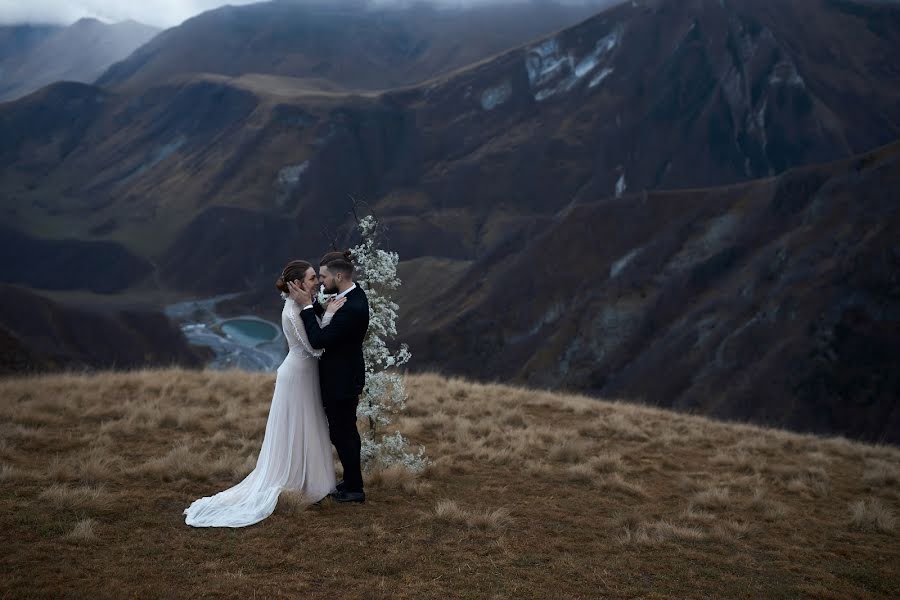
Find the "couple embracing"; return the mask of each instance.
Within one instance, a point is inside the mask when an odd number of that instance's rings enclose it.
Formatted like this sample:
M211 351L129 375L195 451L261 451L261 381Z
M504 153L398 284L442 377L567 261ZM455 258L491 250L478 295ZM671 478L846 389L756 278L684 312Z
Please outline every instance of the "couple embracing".
M361 468L361 442L356 423L356 408L365 383L365 368L362 346L369 324L369 307L366 293L353 282L354 266L350 251L328 253L322 258L318 273L309 263L299 260L288 262L276 284L285 301L282 313L282 327L290 350L278 370L263 441L254 470L240 483L213 496L200 498L183 511L186 524L197 527L240 527L254 524L268 517L274 510L281 490L300 491L308 502L315 503L328 496L341 503L365 501ZM331 451L333 443L343 468L344 480L337 483ZM323 305L317 299L319 286L329 298Z

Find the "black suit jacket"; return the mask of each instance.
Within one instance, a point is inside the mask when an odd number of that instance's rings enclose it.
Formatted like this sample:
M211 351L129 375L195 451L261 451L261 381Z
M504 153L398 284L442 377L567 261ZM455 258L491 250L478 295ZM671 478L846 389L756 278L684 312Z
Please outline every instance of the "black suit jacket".
M365 384L365 366L362 347L369 323L369 306L367 297L363 290L358 286L346 295L346 303L335 313L328 327L321 328L315 318L317 313L321 314L322 308L316 303L313 309L302 310L301 314L310 344L313 348L326 350L319 361L320 382L324 401L335 398L360 396Z

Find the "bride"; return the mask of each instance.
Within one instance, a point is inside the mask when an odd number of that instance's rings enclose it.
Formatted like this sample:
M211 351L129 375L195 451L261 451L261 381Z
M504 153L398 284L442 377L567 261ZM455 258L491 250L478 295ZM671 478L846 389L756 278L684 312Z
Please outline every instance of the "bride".
M198 499L183 511L186 524L195 527L240 527L255 524L269 516L274 510L281 490L299 490L308 502L318 502L336 489L336 480L327 423L322 403L317 360L323 353L311 347L299 315L300 307L290 298L287 282L299 280L303 289L312 290L318 285L317 273L308 262L295 260L287 264L276 284L285 300L282 316L282 326L290 351L277 370L276 381L262 445L254 470L240 483L215 495ZM321 327L326 327L346 300L342 298L329 303L321 319Z

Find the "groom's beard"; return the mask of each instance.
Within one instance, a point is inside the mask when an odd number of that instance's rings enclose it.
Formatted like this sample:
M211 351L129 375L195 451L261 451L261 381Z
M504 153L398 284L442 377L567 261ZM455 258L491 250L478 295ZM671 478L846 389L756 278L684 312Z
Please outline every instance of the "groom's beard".
M323 293L327 295L337 294L339 291L338 287L334 286L330 288L323 285Z

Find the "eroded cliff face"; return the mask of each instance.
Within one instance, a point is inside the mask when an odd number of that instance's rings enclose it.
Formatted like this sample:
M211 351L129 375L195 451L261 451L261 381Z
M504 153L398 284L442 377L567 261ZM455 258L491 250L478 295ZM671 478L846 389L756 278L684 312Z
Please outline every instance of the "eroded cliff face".
M416 352L416 368L519 381L534 386L583 390L607 397L622 397L722 417L897 442L898 438L898 374L893 366L900 353L900 252L897 242L900 220L900 145L894 144L859 158L821 167L790 171L776 178L726 188L627 195L580 205L500 261L473 262L433 303L404 313L402 331ZM405 289L404 300L416 291Z

